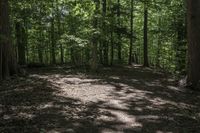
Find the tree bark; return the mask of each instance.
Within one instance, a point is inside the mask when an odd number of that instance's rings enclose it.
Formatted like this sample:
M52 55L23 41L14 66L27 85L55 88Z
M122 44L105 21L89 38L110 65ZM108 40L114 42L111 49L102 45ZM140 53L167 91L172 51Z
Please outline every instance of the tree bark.
M122 57L121 58L122 53L121 50L122 52L121 39L121 31L119 30L121 26L120 19L121 14L120 5L120 0L118 0L118 6L117 11L118 25L118 29L117 33L118 37L118 62L121 63L121 59Z
M102 0L102 9L103 15L102 13L103 19L102 27L103 31L104 32L102 32L104 37L102 41L103 45L104 60L104 65L107 66L108 64L108 45L106 37L107 32L106 29L106 20L107 6L107 0Z
M186 37L185 32L186 34L185 29L184 25L183 27L183 22L176 28L178 28L177 31L177 41L176 56L176 61L177 65L176 70L182 72L186 69L186 59L185 61L186 57L186 51L185 47L186 49L186 44L185 39Z
M187 0L187 17L188 23L187 21L188 39L188 52L189 66L188 75L188 85L189 85L194 88L196 88L200 80L200 1L198 0Z
M160 57L161 43L161 27L160 29L161 25L161 17L159 16L158 24L159 30L158 28L158 33L157 40L158 38L157 42L158 40L157 45L156 59L156 67L159 68L160 68Z
M55 39L55 31L54 22L54 18L52 18L51 23L51 64L56 64L56 60L55 51L55 42L56 44Z
M9 7L8 0L0 0L0 80L9 78L9 76L15 73L17 73L16 57L15 59L14 57L14 52L11 43L10 38L11 33L10 32L9 13Z
M131 65L132 63L132 59L133 55L132 57L133 45L133 0L131 0L131 12L130 25L131 29L130 40L129 55L129 60L128 64Z
M24 43L25 39L22 39L25 37L24 33L25 35L25 30L21 23L19 22L17 22L16 25L16 36L17 40L18 54L18 61L19 65L24 65L26 64L25 51L25 41Z
M92 37L92 47L91 45L92 51L92 58L90 66L91 64L91 70L95 72L97 69L97 65L98 67L97 62L97 39L95 33ZM95 3L95 15L93 21L93 28L96 29L97 29L98 24L98 20L96 16L98 12L99 6L99 0L96 0Z
M38 49L37 47L38 51L38 55L39 63L42 64L43 64L43 36L44 38L43 33L42 26L40 26L40 31L39 29L40 33L37 33L41 36L39 36L40 40L39 38L40 42L38 42Z
M111 14L110 21L111 19L110 23L111 21L110 28L110 45L111 43L110 47L111 45L110 52L110 64L112 67L114 60L114 12L112 8L111 9L111 4L110 7Z
M61 12L59 8L58 0L55 2L57 2L56 6L57 10L56 8L57 12L57 20L58 34L58 39L57 37L58 41L61 39L62 32L61 34ZM60 43L60 63L63 64L64 62L64 58L63 45L64 44Z
M111 51L110 58L111 58L110 61L111 59L110 63L111 67L113 65L114 57L114 44L113 31L113 24L111 24L112 26L111 31L110 35L111 33Z
M148 11L147 4L145 1L144 6L144 30L143 28L144 32L144 39L143 37L144 43L144 65L145 67L149 67L148 54Z

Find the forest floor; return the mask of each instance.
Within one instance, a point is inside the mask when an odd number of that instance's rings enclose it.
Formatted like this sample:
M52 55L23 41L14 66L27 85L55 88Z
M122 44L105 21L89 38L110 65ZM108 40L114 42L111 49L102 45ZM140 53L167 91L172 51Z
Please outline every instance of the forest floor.
M76 69L60 67L52 68L38 68L27 70L30 74L24 77L15 78L9 81L5 81L0 84L0 133L86 133L200 133L200 93L177 87L177 83L171 77L147 68L136 66L130 67L125 67L103 68L96 74L89 73L82 69Z

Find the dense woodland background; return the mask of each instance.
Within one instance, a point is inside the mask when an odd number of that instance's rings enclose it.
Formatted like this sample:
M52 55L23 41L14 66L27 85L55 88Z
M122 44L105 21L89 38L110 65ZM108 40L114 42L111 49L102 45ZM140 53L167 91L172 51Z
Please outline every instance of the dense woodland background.
M134 63L141 64L178 75L185 75L189 73L196 76L188 76L196 78L189 81L196 86L199 80L199 65L197 65L199 61L198 52L192 50L199 50L199 41L194 38L198 38L199 28L193 28L199 21L199 10L198 8L199 2L190 1L186 4L185 0L83 0L45 0L39 1L35 0L31 1L1 0L0 5L1 46L0 55L0 78L7 78L10 74L18 72L17 63L21 66L30 65L39 65L72 64L78 66L90 66L91 70L96 71L99 66L125 65ZM187 56L188 50L187 44L192 47L188 54L197 53L197 57L193 56ZM187 19L188 21L188 27L191 40L187 43ZM188 5L188 20L187 18L186 5ZM194 66L187 65L194 63ZM193 72L188 71L191 69Z

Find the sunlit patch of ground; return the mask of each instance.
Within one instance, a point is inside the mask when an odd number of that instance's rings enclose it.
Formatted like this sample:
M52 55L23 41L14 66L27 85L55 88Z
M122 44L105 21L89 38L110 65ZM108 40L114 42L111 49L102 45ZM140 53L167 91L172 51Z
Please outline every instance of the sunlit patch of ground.
M199 93L185 90L177 87L173 84L174 80L168 80L168 77L159 72L154 72L150 69L143 68L138 65L132 67L116 68L109 68L102 70L97 74L88 73L79 70L73 71L70 69L57 68L46 70L31 70L28 77L16 79L8 82L4 82L0 87L0 132L25 132L29 133L41 132L60 133L64 132L75 133L160 133L198 133L200 130L200 97L198 97Z

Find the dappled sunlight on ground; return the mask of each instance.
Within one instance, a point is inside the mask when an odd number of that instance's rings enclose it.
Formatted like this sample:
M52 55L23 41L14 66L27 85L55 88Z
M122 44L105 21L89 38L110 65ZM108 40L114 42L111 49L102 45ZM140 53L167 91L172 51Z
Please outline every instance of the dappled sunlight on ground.
M44 132L57 133L55 132L84 133L157 133L198 133L200 130L200 97L198 97L199 93L186 90L176 87L172 80L168 80L166 76L161 73L154 72L150 69L142 68L140 65L132 67L116 68L109 68L102 70L97 74L87 73L81 70L70 70L62 68L43 70L31 70L28 77L16 79L9 82L4 82L0 87L0 132L28 132L26 133Z

